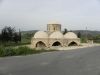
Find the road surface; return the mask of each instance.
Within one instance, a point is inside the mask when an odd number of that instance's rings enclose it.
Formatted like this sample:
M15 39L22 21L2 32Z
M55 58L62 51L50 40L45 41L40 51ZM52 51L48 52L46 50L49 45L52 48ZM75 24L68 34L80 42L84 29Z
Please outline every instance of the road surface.
M25 56L18 56L12 57L0 58L0 75L100 75L100 47L98 46L99 47L95 47L80 49L65 51L50 52L46 53L37 54Z

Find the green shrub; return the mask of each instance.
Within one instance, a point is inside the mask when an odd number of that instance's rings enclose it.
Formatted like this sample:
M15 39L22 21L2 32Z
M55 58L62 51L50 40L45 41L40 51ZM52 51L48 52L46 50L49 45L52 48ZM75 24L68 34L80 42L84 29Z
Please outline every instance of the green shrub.
M32 49L28 47L24 46L20 47L6 47L0 46L0 57L13 56L24 55L33 54L45 52L56 51L54 50L50 50L42 49L36 50L38 49Z
M14 49L10 47L5 47L7 48L4 47L0 47L0 55L1 57L6 56L11 56L15 55Z
M19 47L16 49L15 50L16 55L22 55L33 54L33 49L31 49L25 46L26 47Z
M4 56L11 56L15 55L15 51L14 50L16 49L9 47L5 48L4 48L3 52Z
M0 57L4 56L3 48L4 47L0 46Z

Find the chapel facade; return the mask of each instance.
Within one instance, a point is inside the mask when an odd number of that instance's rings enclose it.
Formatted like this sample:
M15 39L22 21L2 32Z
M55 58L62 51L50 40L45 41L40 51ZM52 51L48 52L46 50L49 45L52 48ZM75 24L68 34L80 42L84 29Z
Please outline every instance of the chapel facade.
M61 30L61 24L57 23L58 22L54 22L52 23L48 23L47 26L47 31L40 31L36 32L34 36L32 37L31 44L33 48L39 47L43 48L41 47L45 47L49 48L55 46L63 47L74 46L79 46L80 44L80 38L78 38L76 34L73 32L67 32L67 33L63 35L62 31Z

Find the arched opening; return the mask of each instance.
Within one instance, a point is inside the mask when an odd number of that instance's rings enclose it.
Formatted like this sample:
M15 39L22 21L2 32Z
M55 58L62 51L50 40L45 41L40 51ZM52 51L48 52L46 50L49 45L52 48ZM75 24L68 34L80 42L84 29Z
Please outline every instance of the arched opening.
M68 47L69 46L78 46L78 44L77 43L73 41L74 42L69 43Z
M42 47L40 48L46 47L45 43L44 43L41 41L40 41L36 43L36 47Z
M58 42L55 42L51 45L54 46L61 46L61 43L57 41Z

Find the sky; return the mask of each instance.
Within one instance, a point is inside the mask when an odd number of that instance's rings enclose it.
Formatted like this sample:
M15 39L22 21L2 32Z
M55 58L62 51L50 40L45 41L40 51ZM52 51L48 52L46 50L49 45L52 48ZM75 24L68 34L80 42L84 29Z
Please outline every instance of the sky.
M21 29L22 31L31 30L46 30L47 26L47 23L54 21L55 21L61 24L62 26L62 31L65 27L66 28L69 30L85 30L87 26L88 31L89 30L93 30L100 31L100 0L0 0L0 30L6 26L11 26L16 28L17 29Z

